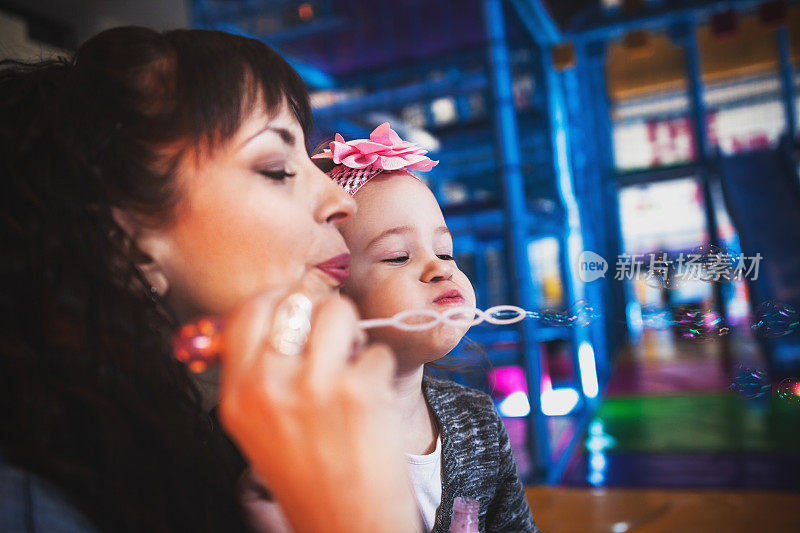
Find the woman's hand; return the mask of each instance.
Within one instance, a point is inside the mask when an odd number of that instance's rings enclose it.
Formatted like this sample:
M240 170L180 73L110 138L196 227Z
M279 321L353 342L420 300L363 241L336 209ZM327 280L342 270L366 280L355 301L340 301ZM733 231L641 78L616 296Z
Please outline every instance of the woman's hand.
M277 352L270 342L273 331L273 312L289 293L270 292L251 299L237 308L228 319L225 333L220 404L221 421L275 497L295 532L408 532L417 529L419 515L402 460L391 383L394 371L394 360L390 350L381 346L370 346L360 351L353 348L363 342L363 334L357 327L357 315L353 305L336 294L321 294L306 287L301 291L312 299L314 308L308 341L301 355L290 356Z

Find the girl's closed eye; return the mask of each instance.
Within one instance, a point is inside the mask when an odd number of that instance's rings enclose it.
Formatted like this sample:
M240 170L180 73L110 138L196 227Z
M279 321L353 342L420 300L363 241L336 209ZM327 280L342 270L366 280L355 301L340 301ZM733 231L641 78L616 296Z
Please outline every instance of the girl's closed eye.
M388 258L382 260L380 261L384 263L397 264L402 264L409 260L409 256L406 254Z
M437 257L440 259L450 261L454 261L454 257L450 254L437 254Z

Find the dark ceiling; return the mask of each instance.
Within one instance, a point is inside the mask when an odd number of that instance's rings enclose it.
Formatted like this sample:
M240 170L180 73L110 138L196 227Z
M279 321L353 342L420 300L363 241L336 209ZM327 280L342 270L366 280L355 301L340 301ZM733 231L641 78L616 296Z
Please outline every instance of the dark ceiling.
M485 43L483 0L372 0L368 3L361 0L333 0L331 4L332 12L344 21L340 27L318 34L290 40L279 44L282 50L323 68L331 74L342 75L391 65L396 66L483 47ZM571 20L572 16L588 7L597 7L599 0L547 0L548 9L562 29ZM514 11L506 4L509 36L511 40L526 39L525 33L517 23Z
M567 28L573 16L584 11L595 8L600 2L600 0L542 0L546 6L549 12L553 18L558 24L561 29Z

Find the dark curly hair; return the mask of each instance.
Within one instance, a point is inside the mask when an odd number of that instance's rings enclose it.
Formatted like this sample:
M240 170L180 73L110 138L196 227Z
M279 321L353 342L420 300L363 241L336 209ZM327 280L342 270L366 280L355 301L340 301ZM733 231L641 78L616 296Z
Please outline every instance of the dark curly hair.
M101 529L119 531L233 531L243 528L234 488L235 470L227 456L222 436L201 407L200 396L185 368L172 357L169 340L176 325L171 312L153 293L137 267L143 255L112 217L112 208L122 208L158 225L167 221L181 194L173 179L179 162L199 146L214 147L230 139L259 101L272 113L286 102L308 136L311 118L307 92L301 79L277 53L258 41L219 32L180 29L161 33L146 28L126 27L101 32L80 47L73 58L31 64L7 60L0 63L0 247L0 403L5 418L0 426L0 450L6 459L54 482Z

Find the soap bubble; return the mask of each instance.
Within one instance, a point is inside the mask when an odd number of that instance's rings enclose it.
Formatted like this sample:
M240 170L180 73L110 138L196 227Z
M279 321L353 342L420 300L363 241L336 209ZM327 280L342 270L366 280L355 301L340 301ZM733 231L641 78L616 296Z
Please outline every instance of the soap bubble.
M737 266L741 255L725 247L708 244L704 244L691 250L684 265L686 270L685 274L687 278L696 279L704 281L729 282L735 278Z
M646 307L642 309L642 323L644 327L655 329L665 329L673 325L673 321L670 312L665 309L659 309L651 307Z
M777 388L777 396L788 403L795 404L800 404L800 380L796 378L786 378L780 382Z
M567 326L571 325L570 321L568 316L558 311L550 310L546 310L540 313L539 320L544 324L550 326Z
M575 326L585 326L589 324L599 317L599 313L585 300L579 300L568 309L564 311L547 310L539 312L533 311L518 311L514 309L501 309L491 312L490 316L495 319L500 320L512 320L524 313L523 317L539 321L542 325L566 327Z
M509 320L515 318L519 316L519 312L515 310L511 309L502 309L491 313L490 317L500 320ZM530 318L531 313L529 311L528 315Z
M679 272L674 258L671 258L667 252L659 251L644 255L644 267L646 271L644 282L649 286L655 288L676 289L680 281Z
M545 324L552 326L586 326L599 317L599 313L585 300L579 300L564 312L549 310L539 313L538 319Z
M729 334L729 328L724 320L715 313L711 312L705 312L688 308L680 308L676 310L673 321L677 331L684 338L701 341L706 341Z
M756 311L754 321L751 327L758 336L770 338L776 338L788 335L795 331L800 323L796 310L787 304L783 304L774 300L769 300L761 304Z
M747 367L739 366L738 371L729 388L745 399L752 399L762 397L770 391L771 387L767 374L763 371Z
M600 317L600 313L585 300L578 300L564 313L567 315L569 323L580 326L587 326Z

